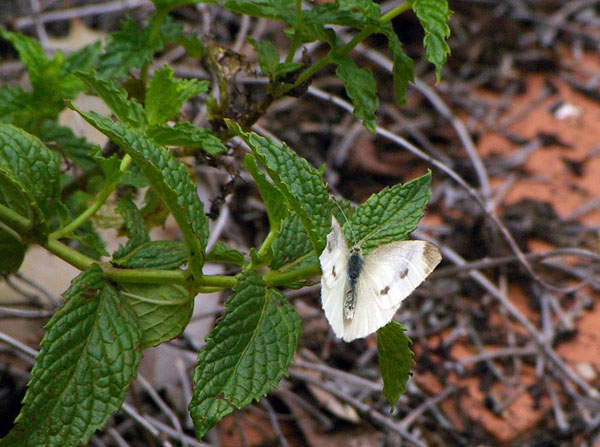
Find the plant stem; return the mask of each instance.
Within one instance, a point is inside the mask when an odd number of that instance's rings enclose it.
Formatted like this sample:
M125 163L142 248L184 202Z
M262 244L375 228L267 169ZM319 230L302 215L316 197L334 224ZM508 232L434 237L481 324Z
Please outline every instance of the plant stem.
M69 235L76 229L83 224L97 212L105 202L110 195L114 190L116 183L107 183L100 192L94 203L77 217L67 225L57 230L49 235L49 239L59 239Z
M108 264L100 264L107 278L119 282L150 284L155 284L174 283L186 285L191 285L201 290L206 289L211 291L215 291L234 287L237 283L237 278L230 276L202 276L192 282L189 279L189 272L181 270L128 269L124 269L113 267ZM56 240L49 240L45 247L49 251L67 262L82 271L86 270L98 261L81 254Z
M13 230L20 234L27 234L31 229L33 225L33 221L27 218L22 216L16 212L9 208L4 205L0 204L0 220Z
M410 9L413 1L409 0L404 3L392 9L382 16L379 21L381 25L383 25L391 20L397 16Z
M69 235L76 229L83 224L97 212L102 206L116 187L118 183L114 182L107 183L100 192L94 203L66 226L57 230L49 235L49 239L59 239ZM120 166L120 171L124 172L132 161L131 157L129 155L125 155L121 161Z
M360 32L349 42L342 47L331 51L324 57L300 74L293 84L286 85L276 93L280 96L302 84L322 68L331 62L331 56L334 50L337 57L343 57L349 54L354 48L371 34L377 31L379 27L371 26L365 28ZM400 14L411 8L411 0L406 2L394 8L384 15L379 20L379 24L384 25Z
M263 279L268 287L282 286L294 281L305 279L308 279L317 275L320 273L320 267L316 264L310 266L284 273L279 273L271 271L263 275Z
M295 33L289 50L286 59L286 63L292 62L294 56L297 50L299 45L299 41L297 37L296 33ZM302 23L302 0L296 0L296 19L295 28L299 28Z
M55 239L49 239L47 243L44 246L47 250L64 260L78 269L82 271L86 270L97 261L74 250Z

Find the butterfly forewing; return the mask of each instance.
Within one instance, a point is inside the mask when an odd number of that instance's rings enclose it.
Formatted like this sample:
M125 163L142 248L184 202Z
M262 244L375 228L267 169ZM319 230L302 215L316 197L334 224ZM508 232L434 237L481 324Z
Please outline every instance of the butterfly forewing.
M363 268L363 276L360 280L365 281L370 291L370 296L374 296L378 306L384 309L397 308L405 298L415 290L433 270L441 260L441 255L434 245L425 241L398 241L381 246L367 256Z

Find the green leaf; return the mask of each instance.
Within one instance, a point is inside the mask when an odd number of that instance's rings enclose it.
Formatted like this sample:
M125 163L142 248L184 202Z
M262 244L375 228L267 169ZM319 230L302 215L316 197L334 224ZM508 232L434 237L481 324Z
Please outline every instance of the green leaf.
M20 238L15 232L10 229L5 227L0 221L0 275L7 275L18 271L23 261L27 247L20 239Z
M279 230L281 222L288 214L288 209L284 198L281 192L273 183L269 182L264 174L259 171L255 158L251 154L246 154L242 165L247 169L254 179L256 183L268 215L270 227L270 232L277 233Z
M206 261L209 262L224 263L237 265L242 266L246 265L246 260L243 254L236 250L227 248L221 241L218 241L206 255Z
M30 80L34 91L19 99L25 100L27 107L25 117L30 118L46 117L51 118L56 118L59 112L65 108L64 99L73 98L83 88L83 84L69 71L73 66L74 60L69 60L59 51L55 53L53 59L49 59L45 54L41 44L37 41L20 33L9 32L0 28L0 35L14 46L29 75Z
M281 56L273 44L267 40L262 40L258 42L254 39L250 38L249 40L254 47L256 52L257 52L259 64L264 75L273 78L279 64Z
M117 265L128 268L163 269L165 270L179 268L187 259L188 254L185 244L181 242L164 240L162 241L151 241L143 244L121 258L114 258L112 262Z
M123 223L128 235L129 239L125 246L121 245L119 247L113 254L113 258L121 258L140 246L145 243L149 242L150 238L144 220L135 204L128 198L122 197L118 200L118 204L116 209L123 217Z
M253 17L259 17L282 20L289 24L293 23L295 19L295 8L296 4L295 0L254 0L250 1L246 0L211 0L210 3L214 3L235 13L246 15Z
M152 61L155 52L162 51L164 44L175 42L183 32L181 25L168 16L160 26L160 31L156 36L152 36L149 28L140 29L132 19L128 18L122 22L120 30L112 33L108 36L105 51L100 57L98 71L100 77L117 81L128 77L131 68L141 68L144 64Z
M181 334L189 322L192 314L194 303L193 297L185 287L173 284L121 284L120 296L128 303L136 314L142 331L141 345L144 349L170 340Z
M311 167L306 160L294 153L285 143L280 145L253 132L246 133L236 124L228 122L230 132L241 137L252 150L260 163L265 169L277 188L281 191L291 209L298 214L313 246L315 253L320 254L325 244L325 239L330 227L330 219L329 198L327 188L323 182L319 171Z
M360 205L348 223L352 226L353 232L345 232L347 237L353 234L357 240L347 239L354 244L364 241L362 248L365 254L377 247L381 243L386 243L406 239L407 235L415 229L422 215L431 193L430 189L431 172L404 184L397 184L390 188L386 188L376 194L371 195L367 201ZM343 226L347 228L348 224Z
M20 33L12 32L0 28L0 35L7 40L13 45L25 67L29 75L32 86L40 86L44 81L44 77L48 75L50 70L54 68L51 60L48 59L40 43L36 40Z
M200 40L198 38L196 34L192 33L184 33L179 37L178 42L185 50L188 55L194 58L200 59L204 57L206 50L205 44Z
M171 153L148 138L140 131L122 123L115 123L108 118L92 111L85 112L70 104L86 121L106 135L123 149L134 161L169 208L175 219L188 249L190 269L194 275L200 276L204 257L204 250L208 237L208 222L203 209L203 205L197 194L196 189L185 166L174 158Z
M207 337L207 344L200 352L194 378L194 393L189 408L199 440L224 416L231 413L235 407L239 409L266 394L270 388L277 385L282 376L286 374L301 332L300 321L294 309L280 292L274 289L266 289L264 283L256 271L250 270L241 277L234 294L226 304L226 311L223 318Z
M119 89L112 81L106 80L99 77L96 72L91 72L85 73L81 72L77 75L103 100L119 120L132 126L138 128L144 127L146 123L145 114L141 105L128 97L128 93L123 89Z
M427 60L435 65L436 75L437 81L439 82L442 68L445 63L450 49L445 39L450 35L450 30L448 23L450 17L450 13L447 0L412 0L411 6L418 18L425 32L424 43L426 50Z
M163 69L155 72L148 89L146 93L145 106L145 111L147 120L150 125L158 125L163 124L177 115L185 102L189 99L201 93L207 92L209 87L209 81L200 81L196 79L173 79L173 70L165 64Z
M0 445L4 447L12 446L27 447L73 447L86 442L96 430L102 428L109 415L120 408L131 378L135 375L141 356L141 351L139 346L141 334L134 314L128 305L119 301L116 290L105 281L101 269L97 265L79 275L65 294L66 301L46 325L46 333L41 343L41 349L36 360L20 414L13 429Z
M147 134L157 142L162 145L173 146L182 146L192 148L199 147L210 155L215 155L226 152L227 149L218 137L214 135L207 129L196 126L188 122L179 122L172 126L165 125L153 126L148 129Z
M0 166L0 203L6 206L26 219L33 219L37 214L42 220L44 219L40 209L38 208L34 197L15 176L12 171Z
M14 124L19 123L29 116L32 101L30 93L25 92L21 87L15 86L11 86L6 84L0 86L0 121Z
M380 31L385 34L388 40L388 46L393 58L393 80L397 101L403 105L405 103L406 93L408 83L414 81L413 60L404 52L402 44L398 38L391 24L392 23L387 23Z
M77 71L86 71L96 66L99 59L101 48L101 42L97 41L72 52L65 57L65 70L69 73L74 73Z
M9 124L0 123L0 170L10 171L19 184L35 198L37 206L47 218L53 217L60 202L60 176L59 163L56 156L36 137L20 129Z
M343 80L346 91L354 106L354 115L363 122L366 129L375 134L375 112L378 106L378 99L376 93L376 84L375 79L371 71L367 68L359 68L353 60L347 56L341 57L336 57L334 52L332 52L332 62L336 64L336 74Z
M97 163L95 159L95 154L100 152L99 147L87 141L85 138L76 136L69 127L61 126L57 121L48 119L42 122L38 131L38 135L42 140L51 149L62 155L67 157L78 165L83 169L87 171L96 167Z
M271 269L279 269L285 265L295 261L301 257L311 252L312 245L299 217L296 213L291 212L281 221L280 229L271 247L273 255L270 265Z
M384 395L392 407L395 405L401 394L405 392L407 382L410 375L410 367L415 364L413 357L413 353L409 347L412 342L405 334L405 330L400 323L392 321L377 331L377 345L380 371L384 383L383 390Z

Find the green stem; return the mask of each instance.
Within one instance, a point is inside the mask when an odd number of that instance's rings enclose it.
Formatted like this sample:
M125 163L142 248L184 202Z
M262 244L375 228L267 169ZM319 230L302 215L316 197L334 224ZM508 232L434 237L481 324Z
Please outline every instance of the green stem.
M33 225L33 221L27 218L22 216L16 212L9 208L4 205L0 204L0 220L13 230L20 234L27 234L31 229Z
M412 1L409 0L402 4L396 7L389 11L381 17L379 21L381 25L383 25L399 15L410 9L412 5Z
M98 211L106 201L117 185L116 181L106 184L100 192L94 203L66 226L57 230L49 235L49 239L59 239L69 235L76 229L82 225ZM129 155L125 155L121 161L120 166L120 171L124 172L132 161L131 157Z
M178 270L129 269L124 269L113 267L108 264L103 264L102 268L107 278L119 282L150 284L155 284L174 283L194 286L201 290L206 289L206 290L215 291L234 287L237 283L237 278L230 276L202 276L193 282L189 281L189 272ZM45 247L49 251L80 270L86 270L98 261L81 254L56 240L49 240Z
M290 48L286 57L286 63L289 63L293 61L293 58L299 46L299 40L295 32ZM295 28L300 28L302 24L302 0L296 0L296 19Z
M300 74L294 83L284 86L277 94L282 95L304 83L318 71L331 62L331 58L332 50L326 56L318 61L313 65ZM349 54L354 48L371 34L377 31L379 27L366 27L360 32L350 41L340 48L335 50L336 57L343 57ZM397 16L411 8L411 1L408 1L394 8L380 18L379 24L383 25L390 21Z
M49 239L59 239L69 235L76 229L82 225L98 211L116 187L116 183L107 183L100 192L94 203L77 217L67 225L57 230L49 235Z
M263 277L264 280L268 287L282 286L291 282L311 278L317 275L321 272L320 267L316 264L310 266L284 273L279 273L272 271L267 272Z
M148 45L151 46L159 38L160 34L160 29L165 19L169 12L169 9L165 8L158 8L153 18L148 39ZM143 65L140 72L140 79L143 85L146 86L147 82L149 68L151 63L147 61Z
M84 255L54 239L49 239L47 243L44 246L47 250L64 260L78 269L82 271L86 270L97 261Z

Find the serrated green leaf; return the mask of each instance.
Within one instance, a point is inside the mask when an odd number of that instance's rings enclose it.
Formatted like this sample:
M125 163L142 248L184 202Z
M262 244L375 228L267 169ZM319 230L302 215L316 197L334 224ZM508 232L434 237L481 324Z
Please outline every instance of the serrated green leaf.
M1 221L0 224L0 275L7 275L18 271L24 259L27 246L23 244L17 234L10 229L5 227Z
M378 21L380 17L380 6L372 0L336 0L339 5L340 9L359 12L363 16L368 19L374 21Z
M254 39L250 38L249 40L254 47L258 57L259 64L264 75L273 78L279 64L281 56L273 44L267 40L262 40L258 42Z
M153 126L148 129L147 134L157 142L162 145L173 146L182 146L192 148L199 147L210 155L215 155L226 152L226 148L219 138L214 135L207 129L196 126L188 122L178 122L173 126L163 125Z
M450 16L450 12L447 0L411 0L411 6L418 18L425 32L424 43L426 50L427 60L435 65L436 75L438 83L441 75L441 70L446 61L447 57L451 51L445 39L450 35L450 30L448 23Z
M77 71L86 71L96 66L99 59L101 48L101 41L96 41L68 54L65 59L65 70L69 73L73 73Z
M254 179L256 183L261 196L265 205L269 220L270 228L270 232L278 233L281 222L288 214L288 209L284 198L281 192L275 185L268 181L265 175L259 171L255 158L251 154L246 154L242 165L247 169Z
M197 35L193 33L184 33L179 37L178 42L185 50L188 55L194 58L200 59L203 58L206 51L206 47L202 41L198 39Z
M296 213L291 212L281 221L280 229L271 247L273 255L270 265L271 269L280 269L285 265L295 261L299 258L311 252L312 247L311 242L304 228L300 219Z
M121 284L119 294L131 307L136 314L142 331L141 345L144 349L170 340L181 334L190 321L194 304L193 298L185 287L173 284Z
M352 231L345 232L350 241L354 244L361 242L363 251L366 254L375 248L381 243L386 243L406 239L407 235L415 229L422 215L431 193L430 189L431 172L404 184L398 184L370 196L368 200L360 205L348 223L352 226ZM352 240L352 234L357 240ZM348 224L342 227L347 228Z
M0 123L0 169L12 172L14 180L18 181L22 188L27 191L35 198L37 206L47 218L52 217L60 202L60 176L59 163L56 156L36 137L10 124ZM37 216L38 220L42 216Z
M300 321L294 309L280 292L274 289L266 289L264 283L256 271L250 270L241 277L234 294L226 304L226 311L223 318L207 337L207 344L200 352L194 378L194 393L189 407L198 438L202 438L210 428L226 415L232 412L234 407L238 409L265 395L271 387L276 386L283 375L287 373L288 366L293 356L301 330Z
M160 125L175 117L179 112L184 103L191 98L201 93L207 92L209 87L209 81L200 81L196 79L173 79L173 70L165 64L163 69L155 72L148 89L146 93L145 106L145 112L147 120L150 125Z
M219 240L206 255L206 262L227 263L242 266L247 263L245 258L243 254L236 250L228 248Z
M0 28L0 35L6 40L10 41L19 55L19 58L23 63L29 75L31 84L37 86L44 82L44 77L48 74L48 70L53 68L52 63L46 55L40 43L36 40L32 38L16 32L10 32Z
M259 17L282 20L290 24L294 22L295 18L295 8L296 4L295 0L254 0L250 1L246 0L211 0L210 3L214 3L235 13L246 15L253 17Z
M94 153L95 154L100 152L99 147L87 141L85 138L76 136L69 127L61 126L57 121L48 119L42 122L39 129L38 135L43 142L48 145L50 149L54 150L63 156L66 156L86 171L90 170L97 166Z
M6 438L0 442L1 447L71 447L87 442L95 430L102 428L109 415L120 408L131 378L135 375L141 357L140 342L141 334L135 315L128 305L119 301L116 290L105 281L101 269L97 265L79 275L65 294L66 301L46 325L46 333L41 343L41 349L36 360L20 414L16 420L16 425Z
M187 259L188 254L185 244L181 242L164 240L162 241L151 241L141 245L122 258L114 258L112 262L117 265L128 268L162 269L165 270L177 268L183 264Z
M404 52L402 44L398 38L390 22L381 28L381 32L388 38L388 48L392 54L393 62L393 80L396 98L399 103L403 104L405 103L406 93L408 83L414 81L413 60Z
M319 171L311 167L306 160L294 153L285 143L280 145L253 132L246 133L236 124L228 122L229 131L241 137L251 149L276 186L286 199L289 208L298 214L309 237L315 253L320 254L325 244L325 238L329 230L331 213L329 207L329 200L327 188L323 182Z
M22 122L30 114L31 100L30 94L26 92L20 87L7 85L0 85L0 121L8 123L15 124Z
M175 42L181 35L183 30L180 24L168 16L160 26L160 31L156 36L152 36L149 28L142 29L132 20L128 18L122 22L120 30L112 33L108 36L105 51L100 57L98 71L100 77L117 81L128 77L131 68L140 68L146 63L152 61L154 53L163 50L164 44Z
M160 196L164 203L168 206L178 225L188 249L190 268L194 275L200 276L204 257L204 250L208 237L208 222L203 209L203 205L196 192L196 188L183 164L176 160L169 151L158 145L151 139L146 137L142 132L123 123L115 123L107 117L98 114L92 111L85 112L70 104L86 121L106 135L123 149L134 161Z
M27 104L26 113L20 113L28 118L56 118L59 112L64 109L64 99L73 98L83 88L83 84L69 70L72 66L60 51L56 52L53 59L49 59L45 54L39 42L20 33L8 32L0 27L0 35L14 46L24 64L34 90L19 99Z
M10 170L0 166L0 203L6 206L26 219L32 219L37 215L43 220L42 213L37 206L35 199L31 193L26 189Z
M129 98L127 93L124 89L120 89L111 81L100 78L96 72L89 72L85 73L81 72L77 76L84 81L87 86L94 90L99 97L103 100L119 120L132 126L138 128L145 127L146 123L145 113L141 105Z
M150 238L144 221L139 210L130 198L122 197L118 200L118 204L116 209L123 217L123 225L126 229L129 240L125 246L121 245L119 247L113 254L113 258L121 258L140 246L145 243L149 242Z
M171 10L184 5L189 4L198 3L198 0L152 0L157 9L167 10Z
M413 357L413 353L409 347L413 342L406 336L405 331L401 324L393 321L377 331L377 345L380 371L384 383L383 390L384 395L392 407L395 405L401 394L405 392L407 382L410 375L410 367L415 364Z
M376 83L372 72L367 68L359 68L353 60L349 56L340 57L336 57L334 51L332 54L332 62L336 64L336 74L343 80L346 91L354 106L353 114L362 121L366 129L375 134L375 112L378 106L378 99L376 93Z

